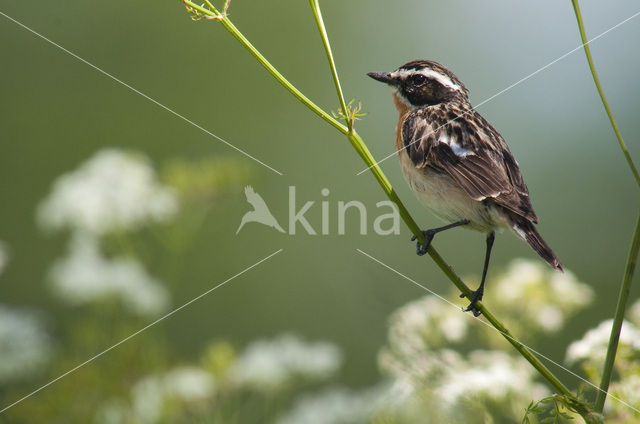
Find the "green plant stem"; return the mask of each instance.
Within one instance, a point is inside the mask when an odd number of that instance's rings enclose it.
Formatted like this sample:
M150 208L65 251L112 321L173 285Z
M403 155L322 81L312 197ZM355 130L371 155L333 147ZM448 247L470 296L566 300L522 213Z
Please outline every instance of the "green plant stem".
M602 413L603 410L611 378L619 340L632 280L637 261L638 254L640 247L640 211L639 213L631 244L626 261L625 270L619 294L616 310L609 341L600 387L600 391L598 391L595 404L595 410Z
M346 135L349 131L348 128L319 107L308 98L287 80L250 42L235 26L227 17L219 12L207 0L206 3L209 7L209 9L201 6L189 0L183 0L182 2L189 7L198 11L203 14L220 22L228 32L236 38L263 67L295 97L311 110L339 131Z
M606 399L611 378L627 303L640 245L640 210L628 255L613 322L599 390L596 396L595 409L598 413L602 413ZM640 187L640 177L627 148L609 105L598 77L587 40L586 33L579 5L578 0L572 0L573 7L576 17L581 38L590 70L596 87L621 149L638 186Z
M591 73L599 95L617 139L623 154L634 177L639 188L640 188L640 175L629 153L627 148L609 105L598 77L590 50L581 13L578 2L578 0L572 0L572 2L578 25L581 38Z
M426 241L418 225L407 210L390 183L378 165L364 142L357 132L353 131L326 113L298 90L275 69L226 17L219 13L209 4L210 9L202 7L188 0L183 0L184 4L221 22L224 27L258 60L269 73L306 106L342 133L345 134L353 147L369 168L377 181L388 197L398 208L401 217L409 229L422 244ZM588 410L553 373L546 368L536 356L523 345L514 339L508 330L482 303L478 302L477 306L489 323L500 332L511 345L557 390L574 404L577 411L586 414ZM428 250L428 254L443 272L461 292L469 298L473 293L431 245ZM341 97L341 92L336 72L334 79L337 91ZM331 54L327 52L327 58L332 64L332 70L336 69ZM324 47L328 49L328 40ZM321 34L327 32L321 29ZM322 21L318 19L319 25Z
M333 79L343 113L349 132L353 132L353 123L349 118L346 104L341 87L337 71L333 57L328 37L322 17L321 11L319 5L318 0L309 0L311 8L312 8L319 32L321 36L327 57L330 66Z

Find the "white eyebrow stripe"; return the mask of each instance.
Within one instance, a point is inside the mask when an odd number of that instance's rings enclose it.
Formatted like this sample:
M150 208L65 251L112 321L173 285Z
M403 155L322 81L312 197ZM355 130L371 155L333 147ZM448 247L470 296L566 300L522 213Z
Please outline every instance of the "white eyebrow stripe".
M408 70L402 69L391 73L391 77L396 77L405 78L411 75L420 74L430 78L434 79L444 86L448 87L452 89L456 90L460 89L460 86L456 84L447 76L437 72L430 69L425 69L419 70Z

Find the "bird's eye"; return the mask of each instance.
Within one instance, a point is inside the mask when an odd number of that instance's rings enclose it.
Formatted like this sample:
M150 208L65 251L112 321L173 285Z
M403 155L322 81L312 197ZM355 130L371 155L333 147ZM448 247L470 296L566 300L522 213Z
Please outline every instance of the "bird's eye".
M424 84L425 83L427 79L424 75L420 74L415 74L410 77L411 83L415 86L420 86Z

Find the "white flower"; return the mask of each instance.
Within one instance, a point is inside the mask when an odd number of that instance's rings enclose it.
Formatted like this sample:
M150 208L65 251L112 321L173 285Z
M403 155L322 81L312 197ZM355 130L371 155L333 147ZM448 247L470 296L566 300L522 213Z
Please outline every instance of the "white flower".
M637 409L640 409L640 375L636 374L633 374L624 376L622 380L613 382L610 386L609 392L616 397L624 401L626 404L631 405ZM625 416L634 416L634 411L624 404L614 399L610 399L605 405L605 415L609 415L610 412L615 411L617 414ZM626 422L635 422L640 417L640 413L635 414L636 420L623 421Z
M405 354L418 351L423 351L428 348L438 347L443 341L450 342L457 342L462 340L467 334L469 323L469 319L458 309L451 306L435 296L429 295L405 305L395 312L390 319L389 340L391 345L397 350Z
M578 281L575 275L571 272L566 270L562 273L549 269L547 272L551 274L550 279L550 285L554 296L566 302L569 302L573 305L580 305L578 306L588 305L594 299L594 291L587 285Z
M453 342L461 341L467 334L468 321L461 312L452 308L450 310L456 312L453 314L445 314L440 321L439 328L447 340Z
M343 388L328 389L319 394L306 395L296 402L291 410L277 421L278 424L351 424L369 422L372 414L376 409L377 403L383 391L379 388L375 387L360 392L356 392Z
M76 170L60 177L55 181L52 192L40 206L38 213L40 222L47 228L55 229L66 227L102 234L115 229L132 229L150 220L161 221L171 217L177 210L177 200L170 190L156 182L154 172L148 161L138 155L128 154L116 149L106 149L98 152Z
M405 407L416 394L416 385L406 378L396 378L388 383L386 390L380 397L378 403L381 409L391 410Z
M545 269L543 265L538 263L522 259L516 259L511 262L508 268L495 285L495 291L500 291L500 296L509 302L515 302L523 299L530 286L535 286L544 279Z
M124 424L132 421L131 415L132 415L126 403L116 399L108 400L98 407L96 414L95 421L100 424Z
M319 379L327 378L338 369L341 363L341 353L335 345L325 342L306 343L291 335L283 335L271 341L263 340L251 343L233 364L230 370L230 377L235 383L257 389L272 390L277 389L284 384L297 377Z
M164 377L163 383L166 391L169 395L183 400L192 401L196 401L210 397L213 393L215 388L213 379L211 374L199 368L185 367L176 368L167 373Z
M535 318L540 327L548 331L555 331L559 330L562 326L564 322L564 315L561 310L557 307L549 305L545 305L540 308L538 315L536 314Z
M62 298L71 303L80 304L111 297L120 297L125 305L133 312L140 315L156 315L167 308L169 301L169 295L165 288L158 282L146 273L139 263L129 258L108 259L101 254L97 240L91 236L75 232L71 242L70 253L67 257L57 261L50 272L55 292Z
M161 377L155 376L149 376L136 383L132 389L132 412L140 423L149 424L158 422L161 418L163 413L164 391Z
M8 249L6 245L6 244L1 241L0 242L0 273L1 275L8 262L9 258Z
M600 323L596 328L590 330L579 340L572 343L568 348L566 356L566 361L571 364L585 360L599 361L604 360L613 323L613 319L609 319ZM623 321L622 329L620 335L619 346L625 345L634 350L640 351L640 329L628 321Z
M213 395L215 391L215 382L211 374L199 368L193 367L180 367L172 370L163 375L155 375L149 376L136 383L132 389L132 411L138 422L149 424L161 421L165 404L171 400L177 400L183 402L196 402L205 400Z
M389 346L380 352L378 360L381 368L396 378L418 383L426 378L433 378L432 374L461 360L456 352L445 347L464 339L468 332L470 320L461 310L453 307L435 296L429 295L405 305L391 315L388 338Z
M526 397L534 399L542 397L547 393L544 387L534 382L535 372L523 358L514 358L501 351L475 351L470 353L467 362L459 364L455 367L451 367L446 370L442 379L439 383L436 393L447 405L452 406L459 402L462 398L480 395L486 396L496 399L503 399L515 393L522 394Z
M26 310L0 304L0 385L7 381L17 379L31 374L39 369L48 361L51 351L50 341L35 314Z
M494 284L494 289L488 293L489 303L499 306L507 310L512 310L522 320L535 325L541 330L550 332L559 330L571 314L587 305L593 300L594 294L592 289L587 285L578 281L574 274L567 270L563 274L553 270L542 263L519 259L515 259L509 266L503 275L498 278Z

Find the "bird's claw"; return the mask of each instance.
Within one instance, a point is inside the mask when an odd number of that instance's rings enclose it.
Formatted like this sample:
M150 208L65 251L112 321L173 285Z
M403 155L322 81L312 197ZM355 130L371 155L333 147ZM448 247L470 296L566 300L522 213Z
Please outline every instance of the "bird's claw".
M425 242L426 243L422 244L418 241L416 244L416 251L417 255L422 256L427 253L427 251L435 235L435 233L431 230L421 231L425 238ZM415 235L411 237L411 241L416 241L417 237Z
M470 299L470 303L468 307L463 312L467 312L471 311L475 317L477 317L482 314L480 310L477 306L477 303L482 300L484 290L479 289L474 291ZM460 295L460 298L468 297L464 293Z

